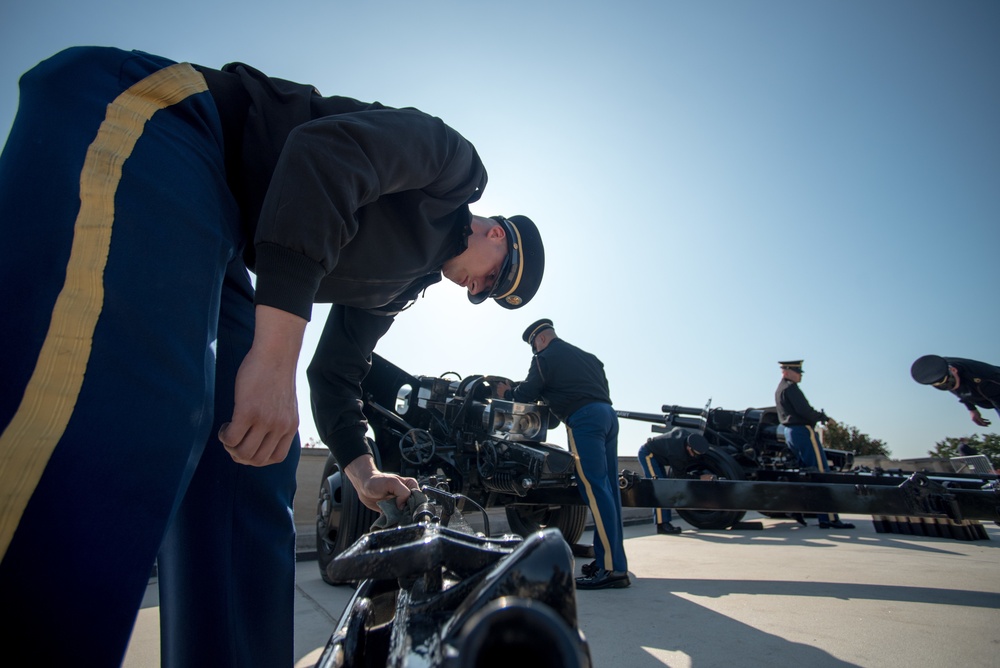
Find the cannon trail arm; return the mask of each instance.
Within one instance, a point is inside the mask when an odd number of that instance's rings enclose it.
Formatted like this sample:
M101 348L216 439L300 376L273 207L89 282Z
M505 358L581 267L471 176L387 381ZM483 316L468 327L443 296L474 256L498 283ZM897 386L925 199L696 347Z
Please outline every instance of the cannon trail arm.
M808 476L802 476L802 481L779 481L773 482L681 479L648 479L630 471L624 471L620 479L622 503L624 507L720 510L752 510L768 512L836 513L925 517L945 517L958 521L965 519L973 520L1000 521L1000 491L993 489L954 489L919 472L908 477L889 480L859 476L842 476L852 481L843 483L829 482L808 482ZM536 490L525 498L526 503L579 504L578 492L573 489Z
M636 479L632 485L622 491L622 506L735 510L748 509L763 511L815 513L832 512L855 514L920 516L945 516L954 520L971 519L1000 521L1000 496L996 491L949 489L921 474L914 474L898 485L735 481L716 481L660 479Z

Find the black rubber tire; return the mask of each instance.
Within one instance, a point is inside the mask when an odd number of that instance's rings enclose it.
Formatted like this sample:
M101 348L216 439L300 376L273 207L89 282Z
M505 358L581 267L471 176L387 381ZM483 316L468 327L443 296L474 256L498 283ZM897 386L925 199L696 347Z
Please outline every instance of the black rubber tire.
M316 535L317 563L323 580L331 585L348 584L347 582L332 580L327 573L327 566L336 556L355 543L360 537L366 533L379 515L362 504L348 477L342 475L338 498L330 499L325 480L339 470L335 457L331 454L327 459L320 485L317 510L317 531ZM339 513L330 510L339 503Z
M316 534L316 543L317 561L321 576L326 583L332 584L326 573L326 568L336 555L334 544L327 539L332 535L329 531L331 508L334 503L339 504L340 499L330 499L331 494L327 486L327 479L339 469L335 457L331 453L325 463L320 483L317 505ZM335 519L339 520L339 513ZM333 531L332 536L337 534Z
M732 456L713 448L707 452L691 461L684 471L674 477L697 479L702 475L710 473L719 479L730 480L744 480L745 476L742 468ZM687 522L696 528L710 530L726 529L735 525L745 516L746 511L676 509L676 513Z
M509 505L504 508L511 532L524 537L548 527L558 528L568 544L573 545L578 542L584 531L588 514L587 506L580 505L567 505L561 506L539 505Z

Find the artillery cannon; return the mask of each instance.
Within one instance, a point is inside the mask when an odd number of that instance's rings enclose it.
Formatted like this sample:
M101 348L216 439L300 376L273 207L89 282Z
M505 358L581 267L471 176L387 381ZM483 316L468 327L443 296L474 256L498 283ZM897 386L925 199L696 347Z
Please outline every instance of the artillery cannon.
M616 411L621 418L654 423L651 430L662 434L674 430L702 434L713 447L707 454L686 463L682 469L671 467L671 475L676 478L695 479L710 476L717 480L739 481L788 480L788 473L799 473L801 466L797 456L786 443L775 407L749 408L741 411L707 407L701 409L675 405L662 405L662 414ZM678 508L677 513L690 524L702 529L718 529L734 526L744 517L745 511L718 511ZM835 449L825 449L830 471L850 471L854 463L854 452ZM667 468L671 462L661 461Z
M621 484L624 506L672 508L691 525L705 530L735 527L750 509L775 518L790 512L806 513L829 512L857 513L896 517L901 526L911 519L943 523L952 529L925 534L958 537L986 535L982 532L966 532L953 526L966 520L990 520L1000 522L1000 476L990 473L952 473L854 468L854 452L825 448L829 472L804 469L784 439L775 408L752 408L742 411L662 405L663 414L618 411L619 417L653 423L652 430L664 434L673 430L701 433L712 447L708 452L671 471L672 480L641 480L635 475L623 475ZM877 531L884 522L876 520Z
M436 487L458 494L462 504L480 508L504 507L511 531L524 536L546 528L558 528L569 545L577 542L584 530L588 509L576 498L565 504L526 502L528 493L575 486L574 459L567 450L544 442L551 419L546 406L505 401L491 396L498 381L512 382L503 377L476 375L463 378L451 373L440 377L413 376L378 355L373 355L372 368L363 384L364 412L374 436L370 443L378 468L429 482ZM359 502L357 494L331 454L326 463L320 487L317 517L317 549L320 571L327 583L336 584L326 569L331 560L361 538L376 519L376 514Z

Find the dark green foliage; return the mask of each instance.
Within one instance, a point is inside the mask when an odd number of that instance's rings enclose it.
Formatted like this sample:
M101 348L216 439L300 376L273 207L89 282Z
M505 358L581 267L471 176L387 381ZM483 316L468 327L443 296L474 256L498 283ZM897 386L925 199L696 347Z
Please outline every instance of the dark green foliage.
M891 456L891 449L880 439L875 439L863 433L856 427L842 423L832 421L827 423L823 436L823 446L826 448L853 451L859 456L870 455L881 455L887 457Z

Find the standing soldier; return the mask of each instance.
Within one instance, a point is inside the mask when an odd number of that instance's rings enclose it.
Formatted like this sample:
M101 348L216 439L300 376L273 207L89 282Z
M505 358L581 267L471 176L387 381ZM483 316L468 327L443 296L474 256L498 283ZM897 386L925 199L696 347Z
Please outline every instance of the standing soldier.
M816 435L814 427L817 422L834 422L822 411L817 411L812 407L799 387L803 372L802 368L803 360L779 362L782 374L782 378L775 393L775 399L779 420L783 426L786 443L799 458L803 470L828 471L826 454ZM854 524L842 522L837 515L819 514L819 528L854 529Z
M550 319L542 319L529 326L521 338L531 346L534 355L527 378L514 387L512 394L514 400L524 402L544 401L556 416L566 424L570 448L575 458L580 491L595 521L594 540L595 563L584 567L584 575L576 580L577 589L625 588L630 585L624 548L621 503L618 481L617 439L619 430L618 417L613 408L603 364L597 357L558 338ZM510 388L502 383L497 388L500 396L504 396Z

